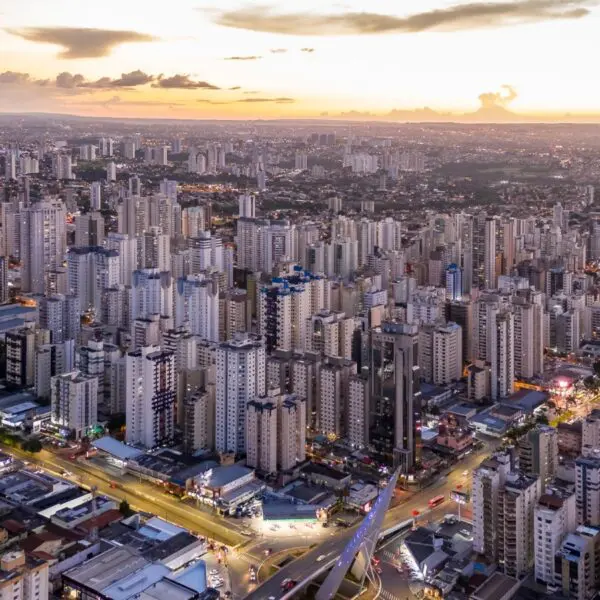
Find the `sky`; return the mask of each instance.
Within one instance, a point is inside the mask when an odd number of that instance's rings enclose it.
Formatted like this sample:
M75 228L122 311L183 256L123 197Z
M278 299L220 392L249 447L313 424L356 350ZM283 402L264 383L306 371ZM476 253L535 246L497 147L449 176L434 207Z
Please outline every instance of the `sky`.
M0 0L0 112L51 112L112 117L212 118L360 118L412 120L600 120L600 79L595 68L596 42L600 25L600 0L501 0L497 1L425 0L161 0L105 0L96 3L79 0Z

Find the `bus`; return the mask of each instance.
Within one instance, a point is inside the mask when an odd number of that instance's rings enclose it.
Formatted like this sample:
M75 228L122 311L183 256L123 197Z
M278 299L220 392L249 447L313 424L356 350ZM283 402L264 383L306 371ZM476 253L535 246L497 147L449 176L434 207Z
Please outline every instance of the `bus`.
M428 503L429 507L429 508L433 508L441 504L445 500L445 496L444 495L440 495L438 496L434 496L436 497L430 499Z

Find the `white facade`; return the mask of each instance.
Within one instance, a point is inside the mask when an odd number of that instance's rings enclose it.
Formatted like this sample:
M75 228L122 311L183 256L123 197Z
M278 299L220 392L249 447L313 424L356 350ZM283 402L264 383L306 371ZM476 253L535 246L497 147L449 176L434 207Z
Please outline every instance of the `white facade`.
M51 398L52 422L59 427L74 431L78 440L85 435L88 428L97 425L98 377L83 375L78 370L53 377L51 383Z
M215 445L218 452L244 453L246 449L246 409L248 402L265 394L266 376L266 360L265 349L260 337L247 334L238 334L230 341L222 344L217 348L216 363L216 422Z
M185 278L177 281L175 305L175 327L186 325L192 334L198 336L202 339L214 342L219 342L219 293L218 276L216 273L210 276L201 275L189 275Z
M565 535L573 531L576 526L576 498L574 493L569 495L554 493L542 495L534 511L534 536L535 576L536 582L544 584L554 584L554 564L555 556Z
M46 273L51 269L56 269L62 265L66 250L66 210L64 204L60 201L44 201L22 209L20 215L20 256L22 264L21 271L21 288L23 292L30 292L43 294L46 290Z

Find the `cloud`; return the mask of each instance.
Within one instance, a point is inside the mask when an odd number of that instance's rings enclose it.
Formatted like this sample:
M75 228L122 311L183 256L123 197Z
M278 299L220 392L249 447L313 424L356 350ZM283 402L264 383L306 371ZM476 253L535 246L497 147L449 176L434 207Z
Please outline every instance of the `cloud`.
M228 27L263 32L292 35L346 35L365 34L410 33L434 30L439 31L456 31L479 28L507 26L561 19L577 19L587 16L590 12L588 7L597 5L599 0L505 0L500 2L487 2L481 1L454 5L439 9L403 16L366 12L347 12L323 14L304 12L281 13L268 6L249 6L235 10L218 11L209 13L217 24Z
M153 87L169 89L190 89L188 90L196 89L219 90L220 88L205 81L197 81L190 79L190 75L178 74L171 77L164 77L160 74L157 79L157 83L153 84Z
M8 85L21 86L28 85L45 86L50 82L47 80L39 80L31 77L29 73L10 71L6 71L1 73L0 74L0 85Z
M241 86L236 86L228 88L228 90L233 91L240 90L241 88Z
M263 58L262 56L258 56L251 55L247 56L233 56L224 58L224 60L233 61L250 61L259 60Z
M277 49L272 49L271 48L270 53L277 54L281 54L286 53L289 51L285 48L275 48Z
M242 103L266 103L287 104L294 103L296 99L285 97L279 97L275 98L245 98L236 100L228 101L216 101L209 99L198 99L197 102L215 105L231 104Z
M245 98L236 101L239 103L262 103L271 102L281 104L294 103L295 101L294 99L285 97L280 97L278 98Z
M165 106L170 108L184 106L184 103L149 100L124 100L121 96L115 95L110 98L102 100L79 101L79 102L70 103L71 106L101 106L108 109L115 106L124 107L141 107L152 106L163 107Z
M256 94L260 92L256 90L251 90L249 91L245 91L242 93L247 94Z
M84 88L99 89L122 88L129 88L148 84L155 80L155 76L147 74L140 70L136 70L129 73L122 73L120 78L113 79L109 77L103 77L94 81L87 81L82 74L72 74L68 72L60 73L56 78L56 86L63 89Z
M499 108L505 108L516 99L518 94L514 88L509 85L502 85L501 88L507 93L497 92L488 92L480 94L478 98L480 99L482 109Z
M31 27L33 28L9 29L7 31L28 41L58 45L62 47L63 51L59 53L59 57L64 59L97 58L109 55L115 47L125 43L146 42L155 41L159 38L146 34L127 30L110 30L91 28L45 27Z
M306 53L312 53L316 50L314 48L304 47L306 48L301 48L301 50L299 51Z

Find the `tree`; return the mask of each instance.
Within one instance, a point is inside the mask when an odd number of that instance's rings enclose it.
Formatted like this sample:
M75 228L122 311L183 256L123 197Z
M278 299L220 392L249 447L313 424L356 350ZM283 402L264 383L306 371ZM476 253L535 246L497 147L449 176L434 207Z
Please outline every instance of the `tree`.
M593 366L594 372L596 376L600 376L600 361L596 361Z
M22 450L33 453L39 453L42 449L42 445L39 439L30 439L22 442L21 446Z
M131 507L126 499L124 499L120 502L119 509L120 513L125 517L131 516L132 512Z

